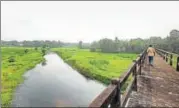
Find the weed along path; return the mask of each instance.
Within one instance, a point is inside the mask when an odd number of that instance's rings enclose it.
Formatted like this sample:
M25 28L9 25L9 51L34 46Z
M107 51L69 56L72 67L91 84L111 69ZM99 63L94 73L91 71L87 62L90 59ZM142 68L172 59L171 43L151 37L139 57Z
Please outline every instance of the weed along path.
M46 63L43 63L36 65L36 67L30 70L23 75L25 79L23 83L18 86L13 96L12 107L56 107L73 106L87 107L94 98L105 89L106 86L99 82L94 80L89 79L85 77L72 68L61 59L57 54L53 53L48 53L50 54L45 55Z

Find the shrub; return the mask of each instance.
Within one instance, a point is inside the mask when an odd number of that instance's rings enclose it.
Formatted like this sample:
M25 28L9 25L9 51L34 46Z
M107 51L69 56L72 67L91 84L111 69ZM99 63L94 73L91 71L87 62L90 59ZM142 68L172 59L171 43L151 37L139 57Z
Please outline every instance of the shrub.
M91 53L92 52L95 52L97 50L94 48L90 48Z
M13 56L9 57L9 60L7 61L11 62L15 62L15 58Z
M38 49L36 46L35 48L36 52Z
M46 51L43 47L42 52L42 54L45 55Z
M24 52L27 53L28 53L28 49L25 49Z

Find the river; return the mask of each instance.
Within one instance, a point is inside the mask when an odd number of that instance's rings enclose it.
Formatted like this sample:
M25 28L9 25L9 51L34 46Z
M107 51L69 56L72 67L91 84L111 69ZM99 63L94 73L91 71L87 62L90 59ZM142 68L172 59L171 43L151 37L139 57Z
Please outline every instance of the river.
M99 82L85 77L65 63L57 54L53 53L48 54L43 57L46 59L46 63L41 63L36 65L36 67L26 72L23 76L25 79L23 83L18 86L13 96L12 107L71 107L69 106L78 107L87 107L94 98L103 91L106 87L105 85Z

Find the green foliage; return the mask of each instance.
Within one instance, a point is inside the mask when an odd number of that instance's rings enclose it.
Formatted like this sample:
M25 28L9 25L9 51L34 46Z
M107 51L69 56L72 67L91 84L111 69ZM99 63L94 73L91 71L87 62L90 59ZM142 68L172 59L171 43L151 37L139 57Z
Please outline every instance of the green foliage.
M105 38L106 39L101 39L99 42L100 48L102 52L115 52L116 51L114 42L113 41L113 40Z
M37 51L38 49L38 47L33 48Z
M96 50L96 48L90 48L91 53L92 52L95 52Z
M81 50L82 48L82 41L79 41L79 44L78 46Z
M24 48L18 47L2 47L1 49L2 57L1 78L1 100L2 98L1 105L4 107L9 107L11 103L12 99L12 95L18 84L20 84L23 80L23 79L22 75L28 70L32 68L38 63L39 63L43 60L43 56L42 58L40 51L36 51L32 48L27 48L29 52L25 54L24 53ZM10 59L10 63L9 61Z
M9 60L7 61L11 62L15 62L15 60L14 56L9 57Z
M29 53L27 52L30 50L26 49L24 51L25 53Z
M44 48L42 48L42 55L45 55L46 51L46 49Z
M60 41L50 41L48 40L44 41L40 40L28 41L18 41L20 42L16 41L3 41L2 39L1 44L3 46L15 46L30 47L42 47L44 45L48 45L50 47L60 47L64 44Z
M110 39L104 38L98 41L95 41L90 44L91 43L82 43L82 41L81 41L78 43L66 43L59 41L47 41L49 40L43 41L36 41L38 40L30 41L19 41L21 42L15 41L5 41L1 40L1 46L14 46L33 47L41 47L45 44L44 48L47 46L51 48L58 47L62 47L60 46L67 47L77 47L81 49L85 49L90 48L90 51L94 51L95 48L97 50L95 51L109 52L107 53L114 52L122 52L135 53L139 53L143 51L143 49L147 48L149 44L151 44L155 47L157 47L171 52L178 53L179 53L179 31L175 29L173 30L171 30L170 35L165 38L162 39L161 37L157 36L153 36L147 39L143 39L139 38L127 40L119 40L116 36L114 40Z
M49 45L44 44L42 47L44 49Z
M179 53L179 31L177 30L173 30L170 32L170 36L167 37L163 39L160 37L153 37L155 36L148 38L150 39L140 39L142 38L131 39L128 41L117 40L119 39L116 36L114 40L105 38L101 39L102 40L92 42L90 51L92 51L92 48L101 49L98 51L110 53L111 52L126 52L139 53L141 52L151 44L155 47L163 49L171 52L178 53Z
M106 84L109 84L112 77L113 78L117 78L127 70L132 62L133 59L136 59L137 55L132 53L109 53L95 52L91 52L87 49L69 48L53 48L52 51L54 51L58 53L64 60L65 62L69 63L72 67L76 69L81 73L86 76L100 81Z

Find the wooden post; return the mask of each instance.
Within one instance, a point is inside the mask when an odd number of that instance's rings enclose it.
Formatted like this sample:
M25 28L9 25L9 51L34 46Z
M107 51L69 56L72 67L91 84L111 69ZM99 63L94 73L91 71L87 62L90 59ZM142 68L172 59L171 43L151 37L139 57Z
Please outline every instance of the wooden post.
M157 52L162 58L162 55L160 51L158 49Z
M171 67L173 65L173 61L172 58L173 60L173 55L171 53L170 58L170 63Z
M136 92L137 90L137 77L136 68L136 64L133 71L134 75L134 86L133 88Z
M177 60L176 71L179 71L179 57L178 55Z
M137 70L136 69L136 60L133 60L133 61L135 64L134 70ZM135 73L136 72L132 71L132 76L136 75L135 74Z
M163 60L165 60L165 55L162 51Z
M141 60L141 65L143 68L144 60L144 55L142 55Z
M166 62L168 62L168 54L166 52Z
M118 93L118 107L121 107L121 91L120 87L121 89L120 84L120 79L118 85L118 91L117 89Z
M141 75L142 64L141 61L142 57L139 61L139 75Z
M160 56L162 57L162 53L159 51Z
M142 61L143 57L142 54L137 55L140 57L139 60L138 64L139 70L138 74L141 75L141 73Z
M157 51L157 52L159 55L160 56L161 56L160 52Z
M112 100L111 107L111 108L116 107L120 105L121 105L121 97L120 84L120 80L116 79L112 79L111 82L112 84L117 85L117 89L116 94L114 98L114 100Z
M139 68L138 72L137 72L140 76L141 74L141 67L142 63L141 65L142 54L140 54L138 55L139 59L137 67L137 70Z

